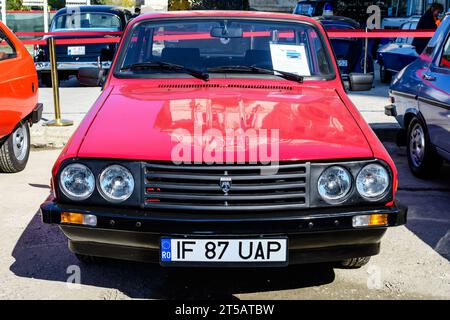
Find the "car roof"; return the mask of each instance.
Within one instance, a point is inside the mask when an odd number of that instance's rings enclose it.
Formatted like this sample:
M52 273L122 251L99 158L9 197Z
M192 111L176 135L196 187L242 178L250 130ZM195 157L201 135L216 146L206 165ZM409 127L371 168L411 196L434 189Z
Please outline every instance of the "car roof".
M80 6L73 6L69 7L72 11L74 7L75 8L81 12L97 12L116 13L122 13L130 10L117 6L109 5L82 5ZM67 13L68 6L63 8L57 11L56 15L65 14Z
M144 13L133 19L130 24L134 24L143 20L163 18L193 18L197 17L201 18L216 17L249 18L274 19L299 21L308 22L317 25L321 24L312 18L306 16L289 14L287 13L267 12L261 11L245 11L223 10L190 10L188 11L176 11L154 12Z

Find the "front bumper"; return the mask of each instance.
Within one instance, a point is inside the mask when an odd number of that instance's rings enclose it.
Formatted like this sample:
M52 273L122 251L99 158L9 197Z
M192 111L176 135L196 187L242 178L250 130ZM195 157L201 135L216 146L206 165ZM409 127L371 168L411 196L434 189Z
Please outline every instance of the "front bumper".
M79 206L58 204L50 197L41 207L42 219L44 223L59 224L62 230L69 239L69 248L75 253L128 260L151 262L159 262L159 243L161 237L230 238L251 238L288 236L289 264L334 261L356 257L376 255L379 251L380 241L387 227L401 225L406 223L407 208L399 205L377 208L334 208L323 210L304 210L295 212L258 213L233 215L200 213L196 214L161 212L150 212L138 209L97 208L84 208ZM388 214L388 224L381 227L357 228L352 227L352 217L356 215L372 214L383 213ZM61 224L61 212L72 212L89 214L97 216L97 227Z
M391 104L392 105L389 105L385 106L385 115L390 116L397 117L397 115L396 106Z
M57 62L57 70L77 70L87 68L110 69L112 62L110 61L104 61L100 63L99 61L86 61L84 62ZM37 71L50 71L51 69L51 63L49 62L35 62L35 66Z
M43 111L43 104L41 103L37 103L31 114L31 120L33 124L38 122L41 120Z

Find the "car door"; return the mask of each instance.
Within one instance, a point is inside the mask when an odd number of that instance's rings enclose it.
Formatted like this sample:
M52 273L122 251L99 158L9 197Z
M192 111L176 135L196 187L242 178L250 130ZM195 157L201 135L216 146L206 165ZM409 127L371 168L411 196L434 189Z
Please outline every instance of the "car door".
M17 124L16 119L20 119L19 113L16 109L12 100L14 100L12 88L9 82L11 74L10 70L14 68L13 62L17 59L17 53L13 43L11 41L2 30L2 26L0 26L0 138L1 138L9 134L12 129L12 123Z
M447 35L443 46L437 51L435 56L429 67L422 71L422 85L419 94L419 109L425 118L432 143L438 148L450 154L450 36L448 30L450 26L447 29Z
M37 102L37 92L38 88L37 81L37 77L32 57L29 54L26 49L7 27L0 23L0 138L11 133L14 128L25 116L31 113Z

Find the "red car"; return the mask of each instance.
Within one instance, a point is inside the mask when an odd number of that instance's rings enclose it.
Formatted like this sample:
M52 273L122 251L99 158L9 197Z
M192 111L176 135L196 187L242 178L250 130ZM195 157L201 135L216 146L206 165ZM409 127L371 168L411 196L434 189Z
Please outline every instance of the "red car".
M30 135L29 126L39 121L42 114L42 104L38 104L38 80L32 57L22 43L5 25L0 22L0 172L17 172L24 169L28 160L30 148Z
M359 267L380 250L380 240L388 227L405 224L407 209L396 204L397 171L388 153L347 96L326 34L319 22L304 16L273 13L251 12L192 11L145 14L134 19L128 26L100 96L61 154L53 169L53 194L40 206L44 223L58 224L69 240L69 247L82 261L92 261L93 256L155 262L165 266L283 266L308 262L339 261L345 266Z

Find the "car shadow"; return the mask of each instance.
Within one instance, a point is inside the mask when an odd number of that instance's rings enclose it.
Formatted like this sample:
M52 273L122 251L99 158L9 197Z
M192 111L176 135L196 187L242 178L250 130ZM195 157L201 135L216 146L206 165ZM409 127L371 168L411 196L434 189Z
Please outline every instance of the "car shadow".
M328 284L334 281L335 275L332 264L318 264L295 266L284 268L272 268L269 273L267 268L235 269L203 268L163 268L158 265L114 260L105 260L97 264L84 264L78 261L74 254L69 251L66 238L57 226L43 224L39 213L36 213L19 239L12 253L15 261L9 268L16 276L52 281L66 282L70 275L67 271L69 266L77 265L81 268L81 284L104 288L116 289L131 298L170 299L237 299L234 294L272 291L303 288Z
M443 257L450 261L450 164L445 162L437 176L433 179L428 180L420 179L414 176L409 169L406 154L406 147L398 147L393 143L384 143L386 148L393 158L398 170L399 184L397 197L401 203L408 205L408 214L406 227Z

